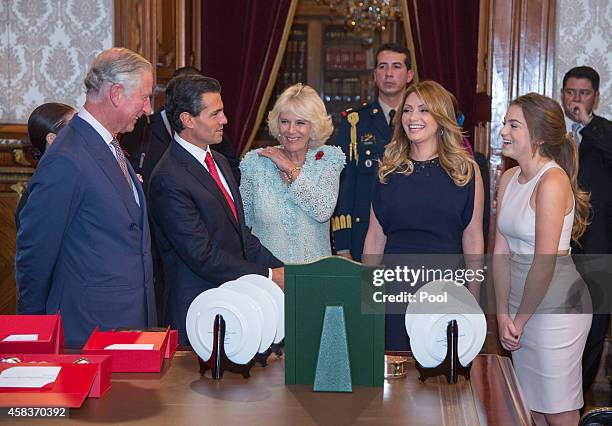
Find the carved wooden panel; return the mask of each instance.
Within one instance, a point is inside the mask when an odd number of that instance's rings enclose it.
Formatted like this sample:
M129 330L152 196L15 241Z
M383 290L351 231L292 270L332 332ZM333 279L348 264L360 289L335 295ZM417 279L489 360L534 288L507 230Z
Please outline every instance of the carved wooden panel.
M16 289L14 277L15 237L15 231L14 214L18 199L17 193L11 194L0 194L0 314L14 314L16 311Z
M175 69L184 66L194 66L201 69L200 59L201 55L201 0L115 0L115 45L129 48L139 53L154 64L154 94L152 103L154 108L162 105L166 85Z

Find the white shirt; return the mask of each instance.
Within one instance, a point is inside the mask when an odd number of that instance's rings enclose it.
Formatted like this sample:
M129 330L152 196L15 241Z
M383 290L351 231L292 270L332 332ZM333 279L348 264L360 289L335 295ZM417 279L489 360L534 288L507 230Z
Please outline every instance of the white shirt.
M202 149L193 144L188 142L182 138L177 132L174 137L177 143L192 155L206 170L210 173L209 169L204 160L205 160L206 155L210 154L212 156L212 154L209 146L207 145L205 150ZM233 201L234 199L233 195L223 174L217 163L214 161L214 157L212 157L217 169L221 182L223 186L232 199Z
M578 145L580 144L582 140L582 136L581 131L585 126L582 124L574 121L566 115L564 113L564 116L566 127L567 132L572 134L574 137ZM574 132L573 129L574 124L576 124L579 126L577 132ZM589 122L592 117L592 111L589 117Z
M166 110L164 109L163 108L160 112L160 115L161 117L168 134L172 136L173 132L167 116Z
M92 115L83 107L78 111L78 116L92 126L96 132L100 135L111 151L113 155L118 161L117 154L114 148L111 144L114 138L110 132ZM135 184L132 179L132 189L136 203L140 206L140 203L137 189Z

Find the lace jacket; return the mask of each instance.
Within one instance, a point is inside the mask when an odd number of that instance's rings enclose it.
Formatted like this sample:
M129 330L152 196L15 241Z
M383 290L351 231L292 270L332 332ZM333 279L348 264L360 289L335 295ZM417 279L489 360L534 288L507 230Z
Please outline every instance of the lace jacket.
M338 195L340 174L345 164L345 155L339 147L325 145L308 151L305 162L298 177L291 185L287 185L281 178L275 164L269 159L258 155L256 150L248 152L240 164L241 176L240 192L243 200L246 224L252 228L252 233L258 237L263 245L284 263L306 263L331 255L329 224L330 218L334 211Z

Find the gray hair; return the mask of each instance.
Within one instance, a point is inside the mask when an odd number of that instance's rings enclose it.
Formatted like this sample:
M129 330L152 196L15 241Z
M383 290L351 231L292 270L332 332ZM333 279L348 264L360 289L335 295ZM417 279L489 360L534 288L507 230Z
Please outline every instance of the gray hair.
M126 91L131 92L137 85L139 81L138 76L144 72L152 72L152 64L140 55L126 48L111 48L101 52L94 60L86 75L84 82L86 89L87 96L92 98L97 99L105 86L115 84L120 84L125 87Z

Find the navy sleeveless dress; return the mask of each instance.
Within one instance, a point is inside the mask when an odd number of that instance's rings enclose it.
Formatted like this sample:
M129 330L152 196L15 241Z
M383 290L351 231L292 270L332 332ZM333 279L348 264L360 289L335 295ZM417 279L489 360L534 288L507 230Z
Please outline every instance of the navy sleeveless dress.
M462 254L462 234L470 222L473 214L475 187L474 179L465 186L457 186L440 164L439 158L425 161L414 161L414 172L408 176L396 173L387 177L387 184L381 184L377 179L373 188L372 207L387 239L384 251L385 257L384 263L387 268L391 267L403 258L399 255L429 255L432 260L428 267L443 267L433 254ZM388 351L409 351L409 342L404 323L404 315L394 314L386 314L386 327L385 346ZM394 289L390 287L387 291L407 290L404 285ZM394 312L398 312L398 308L394 306Z

